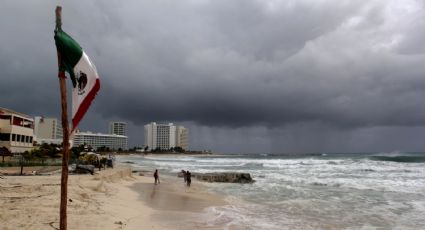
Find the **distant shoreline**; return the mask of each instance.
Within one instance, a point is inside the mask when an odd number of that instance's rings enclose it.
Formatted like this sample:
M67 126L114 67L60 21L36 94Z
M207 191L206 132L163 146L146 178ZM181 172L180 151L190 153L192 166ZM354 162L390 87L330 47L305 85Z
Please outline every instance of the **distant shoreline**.
M186 156L195 155L199 156L206 155L210 156L211 155L222 155L222 154L210 152L204 152L198 151L200 152L186 152L182 153L176 152L100 152L100 154L105 155L111 154L116 155L165 155L171 155L175 156L179 155Z

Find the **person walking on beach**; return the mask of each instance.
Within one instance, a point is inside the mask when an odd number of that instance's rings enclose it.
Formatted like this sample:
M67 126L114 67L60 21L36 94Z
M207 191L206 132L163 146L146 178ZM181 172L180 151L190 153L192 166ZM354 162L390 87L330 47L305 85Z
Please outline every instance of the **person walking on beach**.
M187 181L187 177L186 172L187 171L183 170L181 172L183 176L184 180L184 183L188 182Z
M187 186L190 187L191 183L191 174L188 170L186 173L186 178Z
M155 182L155 186L157 184L160 184L159 176L157 168L154 173Z

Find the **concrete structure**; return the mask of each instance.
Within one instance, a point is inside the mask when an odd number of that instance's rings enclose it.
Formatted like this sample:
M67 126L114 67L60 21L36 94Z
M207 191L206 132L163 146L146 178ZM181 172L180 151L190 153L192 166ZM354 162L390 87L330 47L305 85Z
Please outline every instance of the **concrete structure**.
M172 123L162 124L154 122L151 123L144 126L145 130L145 145L148 146L148 149L151 150L159 148L162 149L169 149L176 146L175 143L175 131L176 127Z
M4 108L0 108L0 147L6 147L10 152L15 153L21 153L25 151L29 151L33 149L34 120L30 116Z
M125 136L127 135L127 123L123 122L110 122L109 125L109 134L113 134Z
M182 126L177 126L176 129L176 146L178 146L185 150L188 150L189 144L189 133L188 129Z
M160 123L152 122L144 126L145 132L145 146L148 146L148 150L153 150L159 148L165 150L179 146L184 149L188 149L188 130L182 126L176 126L172 123Z
M128 138L127 136L112 134L107 134L87 132L77 132L74 137L73 144L73 146L86 145L90 146L95 149L99 148L100 147L106 147L112 150L128 150Z
M61 123L58 122L58 119L54 118L46 118L38 116L34 118L34 135L35 141L39 144L47 143L50 144L61 144L63 140L63 131Z

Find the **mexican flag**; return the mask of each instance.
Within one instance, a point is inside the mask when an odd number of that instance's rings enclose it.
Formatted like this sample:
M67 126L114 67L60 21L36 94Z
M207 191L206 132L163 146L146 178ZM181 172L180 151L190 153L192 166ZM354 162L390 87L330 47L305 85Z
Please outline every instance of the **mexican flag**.
M95 66L77 42L62 30L57 30L54 37L58 53L59 53L61 62L60 65L59 70L68 72L72 81L72 118L73 130L75 129L85 114L100 88L100 83L98 74Z

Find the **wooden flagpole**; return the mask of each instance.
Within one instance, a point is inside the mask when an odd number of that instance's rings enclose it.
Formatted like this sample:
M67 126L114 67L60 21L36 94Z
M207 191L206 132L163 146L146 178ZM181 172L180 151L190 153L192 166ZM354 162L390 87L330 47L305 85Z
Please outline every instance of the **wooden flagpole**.
M60 230L67 230L67 191L68 175L69 153L69 129L67 109L67 101L66 82L66 78L65 73L62 67L61 54L57 52L59 72L58 74L60 87L61 97L62 120L63 136L62 162L61 187L60 213ZM55 11L56 13L56 27L55 31L60 30L62 25L61 18L61 6L57 6Z

